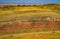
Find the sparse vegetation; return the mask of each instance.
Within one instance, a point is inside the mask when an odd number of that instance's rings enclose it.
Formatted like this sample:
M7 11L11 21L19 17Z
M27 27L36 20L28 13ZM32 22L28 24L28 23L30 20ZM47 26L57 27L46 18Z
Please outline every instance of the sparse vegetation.
M32 32L42 32L42 31L45 32L45 31L53 31L53 33L55 33L55 31L60 31L60 5L57 5L57 4L44 4L44 5L8 5L8 6L0 7L0 35L6 35L6 34L29 33L29 32L32 33ZM40 38L40 33L39 36L37 35L38 36L31 39L38 38L39 39ZM54 39L54 38L50 37L51 35L50 34L48 35L49 36L49 39L51 39L51 38ZM11 36L9 38L12 37L11 39L14 38L14 36L13 37ZM42 39L44 39L45 37L42 37ZM23 39L26 39L27 37L26 38L25 37ZM45 36L46 34L43 34ZM59 39L59 37L56 38ZM18 39L20 39L20 37ZM31 36L33 37L32 35ZM8 37L7 38L8 39ZM22 39L22 37L21 38ZM49 36L50 35L50 36ZM59 35L60 36L60 35ZM55 37L55 36L54 37ZM29 37L30 38L30 37ZM16 39L17 39L17 38Z

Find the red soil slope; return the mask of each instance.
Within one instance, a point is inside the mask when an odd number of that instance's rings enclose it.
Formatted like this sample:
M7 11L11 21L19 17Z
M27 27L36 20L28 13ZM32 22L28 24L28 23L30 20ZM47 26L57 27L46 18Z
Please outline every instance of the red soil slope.
M18 32L16 31L24 32L24 30L26 30L30 29L29 32L42 31L46 30L44 31L46 31L59 30L60 30L59 27L60 29L60 22L58 21L53 21L41 22L33 22L35 23L31 22L21 22L16 21L16 22L11 23L13 24L5 24L0 30L0 31L7 32Z

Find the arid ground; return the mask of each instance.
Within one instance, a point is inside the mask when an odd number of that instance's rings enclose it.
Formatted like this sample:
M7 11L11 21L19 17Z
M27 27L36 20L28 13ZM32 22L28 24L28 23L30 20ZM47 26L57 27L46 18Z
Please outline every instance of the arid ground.
M36 5L19 5L15 4L17 5L13 4L0 4L0 39L60 39L60 5L56 4L50 4Z

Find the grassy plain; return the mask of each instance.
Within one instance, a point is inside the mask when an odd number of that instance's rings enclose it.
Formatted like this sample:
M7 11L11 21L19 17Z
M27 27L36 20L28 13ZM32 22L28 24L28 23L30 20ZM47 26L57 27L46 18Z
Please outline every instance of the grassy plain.
M8 23L10 23L10 24L14 21L18 21L18 19L20 19L22 17L28 18L38 16L36 17L47 16L58 18L60 18L60 5L50 4L52 5L46 5L32 6L20 6L8 7L4 7L0 8L0 29L2 29L2 25L3 26ZM60 31L55 31L57 32L53 31L55 32L49 31L50 32L46 31L48 32L38 32L34 33L36 32L24 33L19 33L21 34L17 33L19 34L15 33L17 34L12 34L6 35L8 34L2 34L0 37L0 39L60 39ZM1 35L1 30L0 33ZM59 26L59 28L60 28L60 27Z
M26 33L14 34L6 35L0 36L0 39L60 39L60 31L52 32L53 31L49 31L47 32L36 32Z

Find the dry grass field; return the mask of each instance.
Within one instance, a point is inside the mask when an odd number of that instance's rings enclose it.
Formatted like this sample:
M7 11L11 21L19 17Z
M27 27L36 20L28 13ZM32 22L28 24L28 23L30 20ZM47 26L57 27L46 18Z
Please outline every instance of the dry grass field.
M56 4L51 4L37 5L5 5L1 4L3 5L0 4L0 39L60 39L60 5Z
M6 35L0 36L0 39L60 39L60 31L56 31L55 33L51 31L47 32L37 32L27 33L15 34Z

